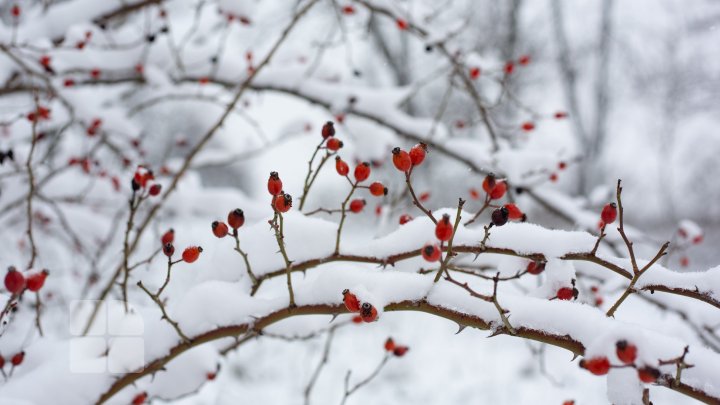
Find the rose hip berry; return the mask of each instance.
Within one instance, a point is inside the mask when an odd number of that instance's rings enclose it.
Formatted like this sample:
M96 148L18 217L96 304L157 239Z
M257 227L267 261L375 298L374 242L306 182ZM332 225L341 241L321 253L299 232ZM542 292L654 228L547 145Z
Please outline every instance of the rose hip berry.
M561 300L570 300L574 298L576 294L575 293L576 290L573 288L567 287L563 287L557 290L556 297Z
M241 227L242 227L245 221L244 213L241 209L237 208L229 213L227 220L230 227L236 230Z
M638 370L638 378L644 383L649 383L647 384L654 383L660 376L660 372L658 369L651 367L647 366Z
M267 185L269 193L272 195L278 195L282 192L283 186L281 179L279 177L278 173L273 171L270 174Z
M535 129L535 124L532 122L531 122L527 121L529 122L524 122L521 126L522 130L527 132L531 131Z
M400 149L399 147L395 147L392 151L393 156L392 160L395 167L402 172L406 172L410 169L412 165L412 161L409 154L405 151Z
M192 263L196 261L199 257L200 253L203 251L202 247L196 246L192 246L185 249L182 254L182 259L187 263Z
M405 355L409 349L409 347L405 346L396 346L393 351L393 355L394 355L397 357L401 357Z
M355 168L354 172L354 176L357 182L359 183L365 181L369 176L371 171L370 166L368 162L363 162L359 164Z
M326 145L329 150L333 151L337 151L343 147L343 142L338 139L333 137L328 140Z
M148 194L151 196L155 196L159 195L162 189L162 186L159 184L153 184L149 189Z
M21 351L11 357L11 364L14 366L18 366L22 364L24 360L25 355L25 351Z
M633 343L629 343L625 340L621 340L616 343L616 353L619 360L625 364L632 364L635 362L637 355L637 348Z
M601 214L601 220L606 224L612 223L616 220L617 216L617 207L615 203L607 203L603 208Z
M435 233L436 237L441 241L449 241L453 234L453 226L450 221L450 217L448 214L444 214L442 218L438 222L436 226Z
M518 208L516 204L512 203L504 204L504 208L507 209L508 213L508 218L511 220L523 220L525 216L525 214Z
M321 130L321 134L323 138L333 137L335 134L335 130L333 122L329 121L323 125L323 126Z
M414 218L408 214L404 214L399 217L399 224L402 225L403 225L409 222Z
M369 189L370 193L374 196L380 196L387 195L388 190L382 183L378 182L373 182L369 187Z
M491 220L493 225L498 226L502 226L507 223L509 217L508 208L502 207L494 210L491 215Z
M610 368L610 363L607 357L601 356L603 357L596 357L585 360L580 360L579 366L586 369L593 374L598 376L607 374Z
M432 245L427 243L422 249L422 256L426 261L431 262L435 262L439 260L441 256L441 250L437 244Z
M281 213L285 213L289 211L292 206L292 197L288 194L280 194L275 197L273 205L276 210Z
M426 156L427 150L427 145L421 142L412 147L409 153L410 158L412 166L417 166L421 164L424 160Z
M173 256L175 250L174 246L170 243L168 243L163 245L163 253L168 257L172 257L172 254Z
M341 176L347 176L349 172L349 165L338 156L336 158L336 169L337 173Z
M350 202L350 206L349 207L351 212L356 213L360 213L363 209L365 207L366 203L364 199L355 199Z
M44 285L46 279L50 272L46 269L41 270L43 271L28 276L26 283L27 288L29 291L36 292L40 290Z
M361 305L360 311L360 315L363 321L367 323L373 322L377 320L377 311L375 307L370 304L366 302Z
M217 221L213 221L211 225L213 234L218 238L224 238L228 233L228 227L225 223Z
M147 397L147 393L145 392L141 392L134 397L132 401L132 405L142 405L146 403Z
M11 266L8 270L4 279L4 284L7 290L12 294L20 294L25 287L25 278L22 273L18 271L15 267Z
M529 263L528 264L526 269L528 273L535 275L541 274L545 269L546 263L544 262L537 261L533 261Z
M384 345L384 349L389 352L392 352L395 348L396 347L394 342L392 338L390 337L388 337Z
M361 307L358 298L352 293L347 289L342 291L343 296L343 300L346 307L349 312L360 312Z

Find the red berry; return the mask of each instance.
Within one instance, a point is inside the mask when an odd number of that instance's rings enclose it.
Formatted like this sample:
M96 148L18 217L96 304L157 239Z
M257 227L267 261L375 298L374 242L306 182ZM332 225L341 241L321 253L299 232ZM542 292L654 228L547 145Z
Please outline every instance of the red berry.
M4 357L1 354L0 356L0 369L3 369L6 361Z
M275 197L274 202L274 207L278 212L283 213L288 212L292 206L292 197L288 194L280 194Z
M343 176L347 176L349 172L349 165L338 156L336 158L336 170L339 175Z
M360 213L363 209L366 204L366 203L364 199L355 199L350 202L350 211L354 213Z
M99 79L101 73L100 69L95 68L90 71L90 75L92 79Z
M647 366L641 369L638 369L638 378L644 383L654 383L660 376L660 370Z
M531 130L535 129L535 124L532 122L531 122L527 121L529 122L524 122L521 126L522 130L527 131L525 132L533 131Z
M405 346L398 346L393 350L393 354L397 357L401 357L405 355L409 349L409 347Z
M25 278L22 273L16 270L16 267L9 267L4 280L4 284L7 290L12 294L19 294L25 287Z
M338 151L339 149L343 147L343 142L338 139L333 137L334 138L330 138L327 142L327 148L332 151Z
M12 356L11 360L11 364L14 366L18 366L22 364L24 360L25 354L25 352L23 351Z
M163 245L163 253L168 257L172 257L172 256L174 253L175 249L171 242Z
M268 190L271 195L279 195L283 189L283 185L281 180L279 177L278 173L273 171L270 175L267 186Z
M369 189L370 193L374 196L380 196L387 195L388 190L382 183L378 182L373 182L369 187Z
M637 348L633 343L629 343L625 340L621 340L616 343L616 352L618 359L625 364L632 364L635 362L637 355Z
M702 243L703 239L703 235L697 235L692 239L692 243L694 244L698 244Z
M228 235L228 227L225 223L217 221L214 221L211 225L213 234L218 238L222 238Z
M552 173L549 177L549 180L552 182L557 182L558 180L558 175L556 173Z
M244 213L241 209L237 208L229 213L227 219L228 223L233 229L237 229L243 226L245 220Z
M46 279L49 274L48 270L45 269L40 272L30 275L27 279L26 283L28 291L36 292L40 290L43 286Z
M68 78L66 79L65 79L63 83L64 87L70 87L74 86L75 82L73 79Z
M363 322L362 317L360 315L356 315L352 317L352 322L356 324L359 324Z
M506 208L508 212L508 218L511 220L519 220L523 219L524 215L522 211L518 208L516 204L512 203L504 204L504 208Z
M428 244L422 248L421 253L422 251L422 256L426 261L431 262L435 262L439 260L441 256L441 252L440 247L436 244L432 245Z
M217 376L218 375L214 372L209 372L207 373L206 374L206 379L210 381L215 380L215 379Z
M505 74L512 74L514 70L514 64L512 61L508 61L504 66L503 70Z
M392 338L390 337L388 337L384 345L384 349L389 352L392 352L395 348L396 347L394 342Z
M156 183L157 184L153 184L149 189L148 194L151 196L155 196L159 195L162 189L162 187L161 185Z
M402 150L398 147L397 147L392 150L393 158L393 163L395 167L399 170L403 172L407 172L411 167L412 161L409 155L406 151Z
M480 77L480 72L481 74L480 68L476 67L472 67L470 70L469 75L470 73L470 78L474 80Z
M39 60L39 63L46 68L50 66L51 59L50 56L46 55L42 55Z
M355 169L354 172L354 176L356 180L357 184L364 181L369 177L371 169L369 163L365 162L361 162L363 163L358 164Z
M16 18L17 18L20 16L21 12L21 8L17 5L13 5L11 8L11 15Z
M561 162L558 163L558 169L560 170L564 170L567 166L566 162L561 161Z
M444 214L440 221L436 224L435 234L438 239L442 241L449 241L453 234L453 226L450 221L450 217L448 214Z
M528 264L526 269L528 273L535 275L541 274L545 269L546 263L537 261L533 261L529 263Z
M342 8L342 13L346 15L352 15L356 12L355 11L354 7L350 5L347 5Z
M423 192L418 196L418 200L421 202L425 202L429 200L431 195L430 192Z
M144 392L137 394L133 399L132 401L132 405L140 405L145 404L145 403L147 399L147 393L145 392Z
M426 156L427 149L427 145L422 142L412 147L409 153L410 158L413 166L417 166L421 164L424 160Z
M521 55L518 60L518 64L525 66L529 64L530 62L530 56L528 55Z
M476 200L480 198L480 195L477 189L472 188L469 191L470 198Z
M689 258L686 256L684 256L680 258L680 265L683 267L688 267L689 265Z
M494 188L496 184L496 178L494 174L490 173L484 178L482 185L483 190L489 195Z
M554 118L557 119L563 119L568 117L568 114L565 112L561 111L554 113Z
M203 251L202 247L194 246L192 246L187 248L183 251L182 256L183 261L187 262L188 263L192 263L196 261L199 257L200 253Z
M174 233L175 235L174 229L171 228L162 235L161 240L162 245L170 244L174 242Z
M616 220L617 214L617 208L615 203L607 203L603 208L601 212L601 220L606 224L612 223Z
M580 366L586 369L595 375L603 375L607 374L610 368L610 363L607 357L601 356L603 357L595 357L587 360L583 360L580 362Z
M406 20L399 18L396 20L396 24L399 30L407 30L409 26L408 22Z
M595 306L600 307L603 303L604 302L603 298L598 296L599 297L595 297Z
M323 138L333 137L335 134L335 130L333 122L329 121L323 125L323 126L321 130L321 134Z
M573 400L568 400L564 401L562 405L575 405L575 401Z
M349 312L360 312L361 306L360 308L360 303L357 297L347 289L342 291L343 296L343 300L346 307Z
M377 311L375 307L370 304L366 302L361 305L360 311L360 315L363 321L367 323L372 322L377 320Z
M493 199L493 200L502 198L505 194L507 190L507 185L505 181L496 181L495 185L492 189L489 194L491 199Z
M402 225L406 224L407 223L413 219L409 214L404 214L399 217L399 224Z
M573 288L567 287L563 287L559 289L558 290L556 296L558 299L563 300L569 300L573 299L575 295L575 291Z

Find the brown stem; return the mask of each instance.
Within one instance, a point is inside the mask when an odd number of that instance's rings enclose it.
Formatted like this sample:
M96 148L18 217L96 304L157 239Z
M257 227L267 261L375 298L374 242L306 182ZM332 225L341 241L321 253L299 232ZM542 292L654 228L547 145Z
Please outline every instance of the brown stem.
M178 323L171 318L169 316L166 311L165 306L160 299L158 295L152 294L142 283L142 281L138 281L137 286L141 288L158 306L162 313L162 319L166 320L175 330L178 335L182 340L182 344L186 344L190 342L190 339L184 334L180 328Z

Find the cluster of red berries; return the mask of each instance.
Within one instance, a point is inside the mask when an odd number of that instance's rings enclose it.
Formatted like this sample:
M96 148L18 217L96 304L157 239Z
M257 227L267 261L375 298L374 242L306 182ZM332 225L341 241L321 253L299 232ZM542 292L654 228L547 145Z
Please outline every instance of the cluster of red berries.
M384 345L384 349L388 352L392 353L395 357L401 357L405 355L409 350L409 346L397 345L391 337L388 337Z
M411 148L410 153L398 147L392 148L392 160L395 167L401 172L408 173L413 167L418 166L424 161L427 153L427 144L420 142Z
M594 302L596 307L600 307L603 303L604 302L603 298L600 294L599 292L599 288L596 286L591 286L590 289L594 296L595 301Z
M88 136L92 137L96 135L98 132L102 124L102 120L98 118L94 118L88 127L86 131Z
M268 192L273 196L272 206L276 212L283 213L288 212L292 206L292 197L283 191L283 184L277 172L271 172L267 185Z
M155 177L152 171L143 166L138 166L134 175L131 181L131 186L134 193L140 190L147 190L148 196L156 196L160 194L162 187L160 184L155 182Z
M175 233L173 229L170 229L162 235L161 240L163 253L171 260L172 256L174 255L175 249L173 244L174 240ZM191 263L195 262L203 251L202 247L198 246L189 246L183 251L182 255L182 261L187 263Z
M46 107L38 105L35 111L28 112L27 117L28 121L33 122L38 122L50 119L51 110Z
M38 292L44 285L46 279L49 274L49 271L45 269L39 272L32 273L25 277L22 272L18 271L14 266L9 267L4 279L5 288L13 295L19 295L26 289L32 292Z
M612 223L616 220L617 216L617 207L615 203L607 203L603 208L601 212L601 218L599 224L599 228L603 228L607 225Z
M628 366L632 366L637 369L638 377L643 383L654 383L660 376L660 371L654 367L646 366L639 367L635 364L638 349L637 346L625 340L616 341L616 355L622 364ZM581 360L579 364L581 368L586 369L594 375L604 375L608 373L611 366L609 359L605 356L598 356L589 359Z
M26 352L22 351L15 354L10 358L10 362L11 366L13 369L23 363L25 357L25 353ZM0 353L0 371L2 371L3 375L5 375L4 370L4 368L7 362L7 361Z
M213 234L218 238L222 238L226 236L230 235L228 225L233 229L232 235L236 236L239 228L242 227L245 221L244 213L241 209L237 208L231 211L230 211L227 217L227 224L221 221L216 221L212 222L211 226Z
M356 295L352 293L347 289L342 291L344 303L348 311L352 313L358 313L361 321L368 323L376 321L378 314L377 309L371 304L366 302L361 304ZM355 319L352 320L356 323Z
M527 217L517 205L513 203L508 203L500 207L495 208L491 214L491 221L493 226L501 226L506 224L508 220L519 221L526 221ZM483 179L482 187L486 194L486 201L497 200L503 198L507 191L507 183L503 180L499 180L492 172ZM470 190L471 198L477 199L479 195L475 189Z

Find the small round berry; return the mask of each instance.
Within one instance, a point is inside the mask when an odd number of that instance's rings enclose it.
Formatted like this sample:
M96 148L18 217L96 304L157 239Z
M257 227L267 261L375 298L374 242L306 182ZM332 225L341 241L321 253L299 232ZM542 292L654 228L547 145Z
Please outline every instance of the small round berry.
M162 245L170 244L174 242L174 238L175 230L171 228L162 235L161 240Z
M183 251L182 256L183 261L187 262L188 263L192 263L196 261L199 257L200 253L203 251L202 247L196 246L192 246L187 248Z
M159 195L162 189L162 187L161 185L156 183L157 184L153 184L149 189L148 194L151 196L155 196Z
M357 297L347 289L342 291L343 296L343 300L346 307L349 312L353 313L360 312L360 303Z
M357 184L358 183L365 181L370 175L371 170L368 162L363 162L359 164L355 168L354 172L354 176L356 180Z
M163 245L163 253L168 257L172 257L174 253L175 249L173 245L170 243L166 243L168 244Z
M556 294L557 299L562 300L570 300L576 297L577 296L576 289L568 287L563 287L559 289L558 290Z
M436 244L427 244L422 248L421 253L422 251L422 256L426 261L431 262L435 262L439 260L441 256L441 252L440 247Z
M148 397L146 392L141 392L134 397L132 401L132 405L142 405L146 403L147 397Z
M545 270L546 262L540 261L533 261L529 263L528 264L526 269L529 274L537 275L540 274Z
M647 366L638 370L638 378L644 383L648 383L648 384L656 382L660 376L660 372L658 369L651 367Z
M29 291L36 292L40 290L44 285L46 279L50 272L44 268L41 272L33 274L27 277L26 286Z
M328 140L326 145L329 150L333 151L337 151L343 147L343 142L338 139L333 137Z
M403 19L399 18L397 19L396 20L396 24L398 28L398 29L403 30L403 31L408 29L409 25L407 21Z
M396 347L394 342L392 338L390 337L388 337L384 345L384 349L389 352L392 352L395 348Z
M356 324L359 324L363 322L363 320L361 316L360 315L356 315L352 317L352 322Z
M567 168L567 163L563 161L560 161L558 164L558 168L559 170L563 170Z
M401 150L398 146L392 150L393 158L393 163L396 168L402 172L406 172L410 169L412 165L412 161L409 155L405 150Z
M580 361L580 367L584 368L593 374L598 376L607 374L610 368L610 363L607 357L602 356L600 357L595 357L585 360Z
M514 63L511 61L509 61L505 64L503 69L504 73L508 75L513 73L514 69Z
M567 113L563 111L559 111L554 114L554 118L557 119L563 119L568 117L568 115Z
M230 212L227 219L228 223L230 227L236 230L241 227L242 227L245 221L244 213L241 209L237 208Z
M321 130L321 134L323 138L327 138L332 137L335 135L335 130L333 122L329 121L328 120L323 126Z
M557 174L558 173L551 173L550 177L549 175L549 180L554 183L558 181L559 177Z
M7 290L12 294L17 294L21 293L24 288L26 283L24 275L15 268L16 267L10 266L8 270L4 279L4 284Z
M528 65L530 62L530 56L528 55L521 55L518 60L518 64L524 66Z
M427 150L427 144L420 142L411 148L409 155L413 166L417 166L421 164L424 160L426 156Z
M435 233L436 237L441 241L446 241L450 240L453 234L453 226L450 221L450 217L448 214L444 214L442 218L438 221L436 226Z
M367 323L377 321L377 309L367 302L362 304L360 311L360 315L363 321Z
M637 357L637 346L624 340L619 340L621 341L616 342L616 353L619 360L625 364L633 364Z
M14 366L18 366L22 364L24 360L25 356L25 351L20 351L22 352L17 353L11 357L11 364Z
M491 215L491 221L494 226L502 226L506 224L509 218L508 209L504 207L502 207L494 210Z
M349 165L338 156L336 158L336 169L337 173L341 176L347 176L349 172Z
M601 220L606 224L612 223L616 220L617 216L617 207L615 203L607 203L603 208L601 212Z
M528 132L529 132L535 129L535 125L533 122L527 121L529 122L524 122L521 126L522 130Z
M278 212L283 213L288 212L292 206L292 197L288 194L280 194L275 197L274 202L274 207Z
M370 193L374 196L380 196L387 195L388 190L382 183L378 182L373 182L369 187L369 189Z
M282 192L283 186L281 179L279 177L278 173L273 171L270 174L267 185L269 193L272 195L278 195Z
M394 355L397 357L401 357L405 355L409 349L409 347L405 346L396 346L393 351L393 355Z
M479 67L472 67L469 72L469 74L470 78L474 80L480 77L481 71Z
M356 213L360 213L363 209L365 207L366 203L364 199L355 199L350 202L350 206L349 207L351 212Z
M523 220L525 216L522 211L518 208L516 204L512 203L504 204L504 208L506 208L508 212L508 218L511 220Z
M403 225L409 222L414 218L408 214L404 214L399 217L399 224L402 225Z
M211 225L213 234L218 238L223 238L228 235L228 227L225 223L217 221L213 221Z

